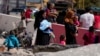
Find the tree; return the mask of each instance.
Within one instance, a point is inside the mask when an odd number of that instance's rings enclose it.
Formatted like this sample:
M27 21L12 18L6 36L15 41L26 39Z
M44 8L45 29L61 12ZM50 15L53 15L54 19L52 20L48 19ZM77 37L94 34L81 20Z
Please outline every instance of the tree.
M100 0L83 0L85 1L81 0L76 0L75 8L76 6L76 8L80 8L83 9L85 7L92 7L90 6L100 7Z

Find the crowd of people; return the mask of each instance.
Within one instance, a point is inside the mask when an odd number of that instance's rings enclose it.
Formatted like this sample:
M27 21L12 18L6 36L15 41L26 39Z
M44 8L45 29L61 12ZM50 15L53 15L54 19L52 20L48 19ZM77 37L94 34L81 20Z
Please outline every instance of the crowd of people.
M89 29L89 31L88 32L84 34L83 38L84 42L84 45L93 44L93 43L97 43L99 42L98 38L100 37L96 35L95 32L96 29L100 29L100 13L98 12L93 12L89 7L85 9L85 13L80 15L79 17L77 13L74 9L70 8L69 8L63 13L65 13L65 17L64 15L62 21L65 26L65 31L66 35L62 35L60 36L60 40L59 44L64 45L77 44L76 39L76 38L78 35L78 28L81 27ZM61 16L55 8L55 7L54 3L47 3L47 5L46 9L42 9L34 13L36 14L34 14L35 18L34 29L37 29L37 33L36 38L35 45L49 45L50 43L50 41L51 37L55 38L55 36L53 32L52 25L52 23L58 23L57 20L59 19L56 19L60 16ZM27 11L22 11L21 14L21 23L19 27L19 29L23 30L24 33L27 25L31 20L31 17L32 11L29 7L25 10ZM12 48L20 46L17 44L19 44L19 40L15 39L18 37L18 33L14 35L11 30L10 35L12 36L8 36L6 39L5 43L4 44L8 47L8 51L11 47ZM9 38L13 39L12 38L14 37L15 40L13 40L15 42L12 42ZM9 42L11 46L7 46L9 45ZM13 43L10 43L11 42Z
M90 35L94 35L94 38L93 36L89 36L86 38L93 39L92 41L91 39L91 44L96 42L95 41L98 37L99 38L100 37L96 35L95 30L100 30L98 29L100 29L100 21L99 20L100 16L100 12L94 11L89 7L87 7L86 6L85 11L84 13L79 15L75 9L69 8L64 12L65 14L65 16L63 16L62 22L65 26L65 28L66 36L65 34L66 39L65 37L66 41L65 40L66 44L77 44L76 39L76 38L78 35L78 28L81 27L85 28L89 30L89 33L91 33L91 31L90 31L92 26L93 29L92 30L93 30L95 31L92 31L92 34L88 34ZM58 23L57 19L58 21L59 19L57 17L61 16L54 7L54 4L52 3L48 3L47 5L47 9L43 10L46 12L46 18L48 19L45 19L49 22L54 23ZM42 19L40 18L42 17L38 18L39 21L36 22L38 22L39 26L38 24L38 29L41 29L39 28L41 25ZM52 9L54 11L52 14ZM52 28L50 27L49 27L50 30ZM83 37L84 41L85 43L85 40ZM37 21L37 16L38 17L37 15L36 19ZM100 42L98 41L100 40L96 41L97 42ZM48 27L46 28L48 29ZM89 39L88 41L90 41Z
M100 29L100 25L99 27L100 23L100 21L99 20L100 16L99 12L97 12L93 11L90 7L86 7L88 8L85 8L85 12L83 14L79 15L78 14L76 10L71 8L69 8L64 12L62 13L64 14L63 17L62 22L65 26L65 33L66 31L65 40L66 38L65 43L68 44L77 44L76 39L76 38L78 35L78 28L81 27L85 28L90 30L92 28L90 27L94 28L91 30L93 30L95 31L92 31L93 32L93 34L89 34L90 35L97 35L94 33L96 31L93 29L99 29ZM60 15L54 7L54 4L52 3L48 3L47 5L47 9L43 9L46 13L46 17L45 17L48 22L53 23L58 23L57 19L58 20L60 19L56 18L61 16L61 13ZM44 16L40 17L42 15L40 12L43 10L39 10L41 11L37 12L41 14L38 14L36 17L36 22L35 20L36 24L34 25L35 29L37 25L37 27L40 31L45 32L39 28L41 28L41 24L43 20L41 18ZM95 41L96 38L97 40L96 36L95 37L89 36L87 37L90 39L93 38L94 40L94 42L92 39L91 42L91 43L95 43ZM40 37L41 39L40 35L39 38L37 34L37 36L36 43L39 42L40 43L41 42L42 43ZM50 24L49 28L48 27L44 28L47 30L48 28L49 30L53 28L50 27L51 26ZM50 41L50 36L49 38L49 43ZM41 45L41 44L35 44L37 45ZM44 24L45 26L47 25L45 24ZM44 41L46 40L44 39L43 39ZM99 41L100 40L96 41L99 42ZM89 32L90 33L91 31L89 31ZM42 35L44 35L43 33ZM91 41L89 40L87 40L89 41ZM38 41L39 40L41 41ZM84 41L85 43L85 40Z

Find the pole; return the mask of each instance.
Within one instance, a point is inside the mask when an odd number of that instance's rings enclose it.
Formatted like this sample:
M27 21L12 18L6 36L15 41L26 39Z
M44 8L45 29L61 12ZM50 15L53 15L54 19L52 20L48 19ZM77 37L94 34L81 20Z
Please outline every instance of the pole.
M6 0L3 0L2 3L2 7L0 8L4 8L0 10L2 11L0 12L5 13L6 9Z
M9 8L8 5L9 7L9 0L3 0L2 9L3 7L2 12L3 13L7 14L7 12Z
M7 2L7 12L5 13L9 14L9 0Z
M16 0L16 8L19 8L19 0Z

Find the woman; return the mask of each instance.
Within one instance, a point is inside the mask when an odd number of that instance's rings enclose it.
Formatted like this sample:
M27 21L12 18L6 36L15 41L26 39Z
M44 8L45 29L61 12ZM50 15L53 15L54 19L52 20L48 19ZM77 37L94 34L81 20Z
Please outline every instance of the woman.
M48 21L46 17L46 12L43 10L41 10L41 15L42 15L41 19L43 20L40 21L38 31L36 41L36 45L48 45L50 41L50 36L49 35L51 32L51 23L49 22Z
M66 13L65 20L65 24L66 36L66 44L76 44L76 37L75 39L76 35L75 37L77 30L76 29L76 25L75 27L73 19L74 15L74 12L73 11L69 11Z

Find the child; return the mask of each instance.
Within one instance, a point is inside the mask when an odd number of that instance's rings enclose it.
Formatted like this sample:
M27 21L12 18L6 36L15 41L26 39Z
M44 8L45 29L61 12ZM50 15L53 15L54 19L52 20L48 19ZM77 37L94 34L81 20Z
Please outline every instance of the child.
M19 21L19 26L18 27L22 29L26 29L27 24L26 23L25 17L22 17L20 23Z
M95 40L95 38L96 34L95 36L95 30L93 26L91 26L90 28L89 26L89 31L88 32L84 34L83 38L84 42L84 45L93 44Z
M64 35L61 35L60 38L60 44L65 46L66 45L65 40L66 39Z
M80 24L78 20L78 16L74 16L73 21L74 19L74 24L78 27Z
M17 38L16 36L15 38L14 31L10 31L10 35L7 36L5 42L4 43L5 47L6 45L8 49L9 52L9 50L17 47L18 49L19 45L19 42Z

